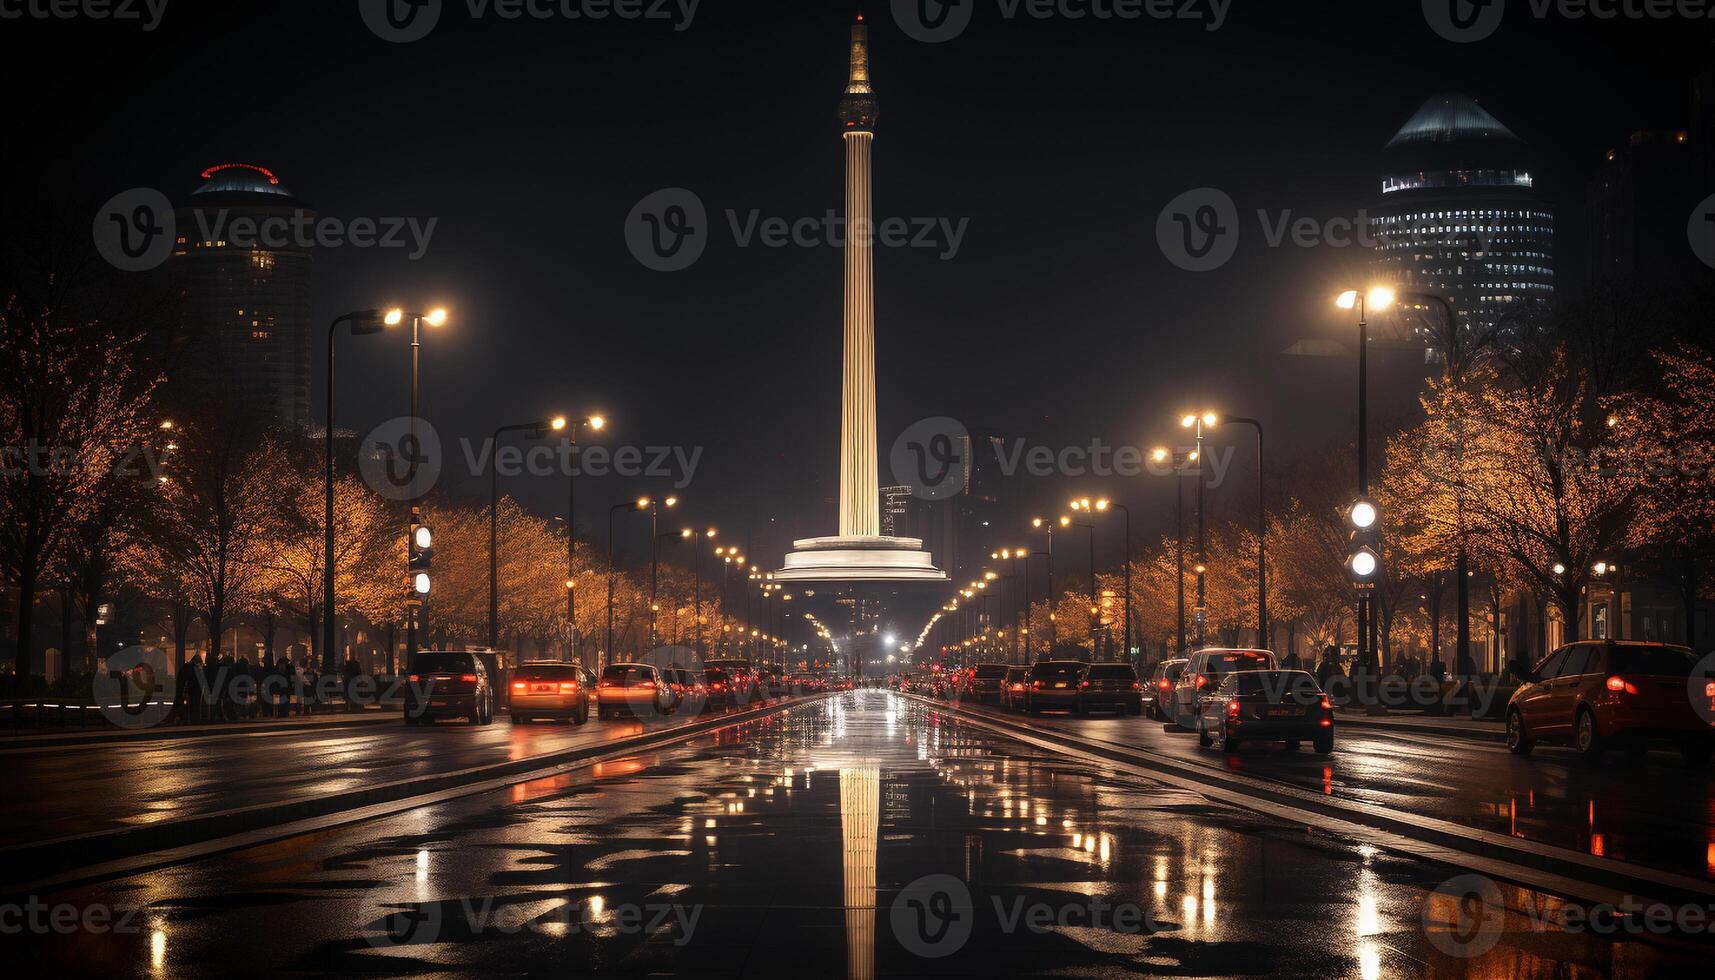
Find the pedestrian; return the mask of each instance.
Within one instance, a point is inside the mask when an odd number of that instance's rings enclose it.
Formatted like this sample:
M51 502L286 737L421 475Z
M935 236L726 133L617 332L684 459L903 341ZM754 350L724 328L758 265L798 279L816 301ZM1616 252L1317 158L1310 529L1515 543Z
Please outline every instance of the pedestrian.
M359 710L356 695L356 683L362 672L361 667L353 657L348 654L343 666L342 675L342 684L345 700L345 711Z
M180 718L181 724L194 724L203 722L204 702L203 694L206 681L202 667L200 655L193 655L186 665L183 707Z
M1298 670L1302 669L1302 662L1295 650L1289 650L1282 659L1280 667L1284 670Z

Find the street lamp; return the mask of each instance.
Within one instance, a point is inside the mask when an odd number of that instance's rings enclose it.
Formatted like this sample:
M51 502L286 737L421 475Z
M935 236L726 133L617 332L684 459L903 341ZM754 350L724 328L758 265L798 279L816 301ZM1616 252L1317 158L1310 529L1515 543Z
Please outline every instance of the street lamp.
M489 510L489 561L488 646L492 649L498 649L498 595L497 550L498 537L497 520L498 485L498 465L491 451L489 462L491 481L491 494ZM566 422L562 416L550 420L498 426L491 435L491 445L497 448L500 441L507 434L515 432L526 433L529 439L544 439L549 432L563 428Z
M651 552L651 578L649 632L648 643L652 649L657 643L658 545L659 541L658 524L659 513L664 508L671 509L679 503L676 497L669 496L663 499L642 498L639 502L646 508L650 518Z
M1206 412L1201 415L1184 415L1181 420L1182 427L1195 430L1198 483L1197 488L1197 542L1199 563L1196 584L1196 601L1195 614L1197 646L1202 647L1205 642L1206 611L1205 598L1205 578L1202 563L1206 562L1206 536L1205 531L1204 480L1201 462L1202 458L1203 430L1205 426L1213 427L1219 419L1213 412Z
M1255 429L1257 450L1258 510L1257 528L1258 544L1257 561L1258 647L1270 648L1268 629L1266 574L1266 499L1264 491L1264 474L1263 427L1258 419L1236 416L1217 416L1213 424L1232 423L1248 425Z
M1053 547L1054 525L1038 517L1032 519L1033 528L1045 530L1047 535L1047 548L1044 554L1047 562L1048 600L1048 612L1050 628L1050 641L1048 647L1048 654L1051 658L1057 641L1057 631L1055 590L1053 576Z
M326 670L335 666L334 649L337 643L337 628L335 624L335 560L334 499L334 408L335 398L334 349L337 330L344 323L352 336L375 334L401 322L402 312L396 309L388 311L373 309L342 314L330 323L327 334L326 409L324 440L324 461L325 465L324 498L323 641L322 664ZM163 431L171 432L175 426L172 420L163 420L158 427Z
M1368 337L1367 314L1372 311L1379 312L1391 306L1395 297L1394 290L1385 286L1374 286L1366 292L1348 290L1337 296L1336 305L1341 309L1356 310L1358 314L1358 379L1357 394L1358 404L1357 431L1358 501L1368 496L1367 401L1367 345ZM1376 619L1369 590L1365 589L1358 598L1358 634L1361 660L1374 654ZM1363 529L1372 532L1368 537L1379 543L1379 527ZM1358 569L1349 562L1348 566L1355 574ZM1373 588L1373 579L1369 579L1370 587Z
M1184 551L1183 476L1188 468L1187 463L1200 461L1200 453L1194 450L1188 452L1170 451L1164 447L1157 447L1152 452L1152 460L1157 463L1170 462L1175 474L1176 504L1176 602L1177 642L1176 653L1183 653L1186 647L1184 588Z
M576 466L568 464L568 507L566 521L568 539L567 544L568 559L567 574L568 656L577 656L577 641L575 596L576 556L575 527L575 480ZM594 431L603 431L608 421L600 414L576 420L569 420L563 417L554 418L552 426L555 431L567 431L568 444L575 455L578 446L577 437L579 427L584 426Z
M421 516L420 497L416 492L417 465L422 461L416 430L420 388L421 325L425 323L436 328L445 325L449 316L444 308L436 308L426 313L407 313L401 309L389 310L383 322L397 325L408 315L412 321L410 409L408 427L411 457L409 464L411 492L410 523L413 528L419 526ZM418 629L421 625L423 598L427 591L413 588L407 592L407 667L416 653ZM415 577L426 582L426 573Z
M1120 510L1124 519L1123 564L1123 586L1124 592L1123 607L1124 623L1123 632L1124 654L1128 663L1132 655L1131 602L1131 529L1129 508L1107 498L1099 498L1093 503L1087 498L1081 498L1071 504L1073 509L1080 509L1087 512L1104 513L1110 510Z
M1060 524L1062 528L1077 527L1088 530L1088 575L1090 610L1089 627L1092 660L1097 656L1098 639L1097 635L1098 629L1096 607L1097 598L1094 565L1094 524L1073 521L1069 516L1061 515Z

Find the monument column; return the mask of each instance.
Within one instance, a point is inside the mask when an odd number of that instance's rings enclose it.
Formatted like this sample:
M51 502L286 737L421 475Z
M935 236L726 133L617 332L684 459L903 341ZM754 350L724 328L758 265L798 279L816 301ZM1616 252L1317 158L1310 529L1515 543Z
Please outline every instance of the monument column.
M846 537L874 537L880 535L874 340L873 211L871 195L871 149L878 108L869 81L867 54L867 26L860 20L851 27L849 82L840 106L846 162L844 278L844 360L842 390L839 535Z

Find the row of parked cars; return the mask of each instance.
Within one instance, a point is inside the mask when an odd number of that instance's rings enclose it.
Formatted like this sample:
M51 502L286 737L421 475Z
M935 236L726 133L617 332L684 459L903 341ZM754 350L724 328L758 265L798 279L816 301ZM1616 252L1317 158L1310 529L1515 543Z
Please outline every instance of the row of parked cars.
M1334 750L1334 705L1313 673L1281 668L1271 650L1208 647L1157 664L1144 680L1127 665L1048 660L1028 666L985 664L950 673L900 681L899 688L946 699L968 698L1027 713L1058 709L1080 714L1103 709L1146 714L1166 723L1169 729L1196 733L1201 744L1231 750L1250 741L1279 741L1296 750L1307 740L1319 754ZM1602 639L1576 642L1557 649L1532 666L1513 669L1518 685L1505 706L1507 746L1521 756L1543 743L1567 745L1586 757L1598 757L1614 748L1639 756L1658 743L1677 748L1687 764L1700 767L1715 757L1715 678L1688 647L1655 642Z
M660 717L682 711L721 710L794 694L850 689L850 681L836 681L815 673L783 674L755 669L747 659L709 660L700 667L638 663L611 663L597 675L580 664L564 662L526 662L511 672L506 697L510 718L517 725L549 719L584 724L593 710L600 719L624 717ZM477 726L492 723L496 714L500 672L484 654L467 652L419 652L414 658L405 695L406 724L429 724L442 717L462 718Z

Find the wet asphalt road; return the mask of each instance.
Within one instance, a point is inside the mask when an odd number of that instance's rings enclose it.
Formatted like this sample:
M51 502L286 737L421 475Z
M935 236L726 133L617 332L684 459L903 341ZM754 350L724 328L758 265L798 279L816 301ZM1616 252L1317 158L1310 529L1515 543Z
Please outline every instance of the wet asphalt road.
M1609 939L1534 925L1523 911L1557 903L1508 886L1473 918L1484 927L1455 933L1443 927L1456 910L1429 890L1459 872L1379 854L1369 847L1210 803L1198 795L1108 773L990 735L886 693L863 690L633 759L164 870L42 897L48 907L116 906L129 930L0 936L23 975L220 976L236 973L493 975L532 972L693 975L871 976L896 974L1418 976L1704 975L1709 948L1678 936Z
M320 731L254 732L159 741L0 751L0 765L6 765L13 798L0 811L0 841L23 843L147 824L241 807L355 789L386 782L595 745L687 721L693 715L676 713L647 721L591 719L581 726L566 722L511 725L503 715L488 727L445 721L429 727L384 724Z
M1198 746L1196 736L1143 717L1047 713L1031 717L1034 724L1149 751L1156 755L1239 773L1396 811L1435 817L1472 827L1715 881L1715 781L1710 768L1688 769L1674 752L1652 752L1640 758L1612 752L1599 762L1584 762L1571 750L1539 745L1530 757L1515 757L1500 743L1436 735L1381 731L1375 728L1337 727L1336 752L1318 757L1306 746L1289 753L1278 743L1244 744L1236 754Z

